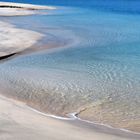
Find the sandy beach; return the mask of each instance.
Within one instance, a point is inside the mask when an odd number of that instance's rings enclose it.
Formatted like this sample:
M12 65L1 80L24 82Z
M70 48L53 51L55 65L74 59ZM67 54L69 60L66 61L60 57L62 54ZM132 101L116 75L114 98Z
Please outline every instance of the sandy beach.
M7 7L5 6L10 7L15 7L20 8L27 9L31 10L29 9L34 10L44 10L42 9L52 10L57 9L55 7L51 6L44 6L38 5L28 4L20 3L6 2L0 2L0 7Z
M20 52L32 46L39 40L43 37L43 34L38 33L38 32L21 29L19 29L8 23L2 22L0 20L0 57L5 56L11 54Z
M42 6L38 5L24 4L19 3L5 2L0 2L0 16L19 16L37 14L38 12L38 10L52 10L56 9L55 7L51 6Z
M20 52L26 49L31 47L39 41L44 35L40 33L34 31L22 29L20 29L9 23L8 23L1 21L0 22L0 56L1 58L15 54ZM41 10L55 10L56 8L52 6L44 6L28 4L17 3L7 2L0 2L0 17L23 16L31 15L35 14L39 14L38 11Z
M74 105L74 100L77 102L79 99L71 95L65 99L65 96L60 96L54 93L54 95L49 97L45 92L41 89L43 91L42 98L40 93L34 96L32 96L32 90L30 87L31 92L27 92L25 88L22 92L23 94L15 96L17 94L10 90L6 93L1 90L0 93L0 140L47 140L45 139L52 140L104 140L140 140L140 133L133 133L133 131L139 132L139 125L140 121L131 120L128 124L128 120L120 124L122 118L118 118L116 124L114 123L116 119L112 114L107 113L103 116L103 120L106 118L107 121L100 125L100 122L103 122L99 117L101 110L103 113L102 107L102 103L97 109L94 105L81 108L77 104L77 108L71 109L70 107ZM20 53L29 49L35 46L45 35L39 32L19 28L12 24L8 23L4 21L0 21L0 58L1 60L16 54ZM27 4L14 3L4 2L0 2L0 16L4 17L19 16L24 16L38 14L38 10L55 10L56 8L52 6L43 6ZM38 111L51 112L52 108L58 112L56 114L66 117L66 112L73 110L76 112L78 109L77 116L69 116L72 118L65 118L58 116L46 114ZM62 109L58 110L56 109L60 102L59 97L64 99L64 102L67 106L62 105ZM29 69L28 72L31 70L30 76L34 77L34 73L32 73L38 69ZM73 99L73 105L70 100L67 105L65 101L67 98ZM56 97L56 107L49 103L55 102ZM38 76L38 83L41 77L40 75L35 75ZM24 78L28 80L28 73ZM34 98L35 96L35 103L34 100L30 99L31 96ZM44 86L45 84L42 77L40 84L43 81ZM38 110L31 108L27 105L34 107ZM96 121L96 123L89 122L91 121ZM58 89L53 88L58 92L59 86ZM25 99L24 100L24 91L25 90ZM132 131L128 131L124 129L132 130ZM69 39L69 42L72 42L71 39ZM15 84L11 79L13 85ZM45 108L43 111L43 104ZM109 123L111 119L113 122ZM132 129L129 129L131 126L132 125ZM20 82L18 86L20 88ZM68 105L70 109L67 109ZM134 122L135 123L134 128L133 127ZM109 124L108 126L103 124ZM33 81L31 79L31 84ZM86 100L83 98L84 102ZM46 102L50 100L50 102ZM109 105L109 109L111 108ZM64 110L64 114L62 113ZM61 80L61 74L60 77Z
M22 29L20 29L11 24L1 21L0 22L0 57L6 56L8 55L17 53L22 51L32 46L43 37L43 34L38 33L38 32ZM0 16L4 17L9 16L23 16L28 15L37 14L37 10L54 10L55 8L56 7L46 6L42 6L27 4L14 3L4 2L0 2Z
M5 98L7 97L0 96L0 126L1 124L0 133L0 139L3 140L27 140L31 139L38 140L47 140L45 139L57 140L103 140L101 139L108 140L125 140L138 139L138 137L133 137L129 134L128 134L124 136L123 137L111 134L100 133L98 130L91 128L91 126L85 125L84 124L72 121L66 121L52 118L41 115L40 114L29 109L24 103L11 99Z

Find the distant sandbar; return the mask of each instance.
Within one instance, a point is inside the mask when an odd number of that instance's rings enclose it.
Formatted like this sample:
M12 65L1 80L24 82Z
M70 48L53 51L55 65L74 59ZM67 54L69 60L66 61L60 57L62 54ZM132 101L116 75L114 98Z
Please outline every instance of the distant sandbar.
M56 9L55 7L51 6L44 6L36 5L28 4L18 3L4 2L0 2L0 16L14 16L29 15L36 14L37 12L37 10L52 10Z

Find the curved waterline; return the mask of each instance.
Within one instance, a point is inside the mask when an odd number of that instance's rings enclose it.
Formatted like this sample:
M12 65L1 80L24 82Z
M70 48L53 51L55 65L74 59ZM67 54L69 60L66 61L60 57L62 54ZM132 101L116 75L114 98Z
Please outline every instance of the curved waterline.
M138 29L140 28L136 17L127 16L101 13L97 17L96 11L90 11L88 14L90 20L87 20L87 14L74 16L74 14L67 19L64 19L69 16L67 14L47 17L41 16L40 19L44 21L43 25L44 29L48 29L50 33L60 37L60 39L67 39L70 43L74 40L69 37L81 39L77 44L73 43L71 48L51 50L37 53L16 58L2 65L0 71L1 80L6 86L10 93L7 92L8 95L15 97L26 102L33 107L35 106L45 112L52 114L64 115L68 112L74 112L83 108L88 108L82 112L80 118L90 118L94 123L94 120L100 123L103 121L111 125L109 121L117 120L119 124L119 121L124 119L125 123L132 119L139 122L139 82L140 80L138 76L139 74L139 33ZM129 30L133 25L127 23L133 19L135 26L134 30ZM97 121L99 113L103 113L101 122ZM32 22L35 21L35 17L32 17ZM54 38L49 39L53 42ZM113 117L107 115L109 114L113 115ZM117 20L113 20L115 16ZM97 115L97 119L93 117ZM127 26L123 26L127 24Z
M77 116L77 112L66 114L67 117L63 117L49 114L47 114L43 112L41 112L29 106L27 106L27 110L28 109L39 114L44 116L49 117L60 120L71 121L76 121L77 120L91 124L101 126L114 130L119 130L123 132L125 132L131 134L135 134L139 136L140 134L140 133L139 133L125 129L120 128L116 128L112 126L105 124L97 123L92 121L84 120L78 117Z

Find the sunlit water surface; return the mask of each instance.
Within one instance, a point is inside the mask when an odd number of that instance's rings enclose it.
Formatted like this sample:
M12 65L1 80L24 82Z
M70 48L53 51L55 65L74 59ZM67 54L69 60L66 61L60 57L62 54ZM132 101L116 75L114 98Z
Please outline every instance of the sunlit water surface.
M103 104L102 113L105 117L107 113L111 113L119 120L134 120L138 121L140 117L140 15L138 14L122 13L118 12L118 13L107 11L100 11L91 9L58 7L59 10L48 12L48 15L42 15L19 17L1 18L1 20L9 22L16 25L16 26L37 31L46 34L46 37L41 40L40 44L46 43L50 45L59 46L61 47L41 52L20 56L4 63L0 64L0 79L1 83L0 87L5 91L11 91L7 94L13 95L22 99L28 100L40 105L45 110L51 113L56 113L60 115L63 113L73 112L85 107L97 107Z

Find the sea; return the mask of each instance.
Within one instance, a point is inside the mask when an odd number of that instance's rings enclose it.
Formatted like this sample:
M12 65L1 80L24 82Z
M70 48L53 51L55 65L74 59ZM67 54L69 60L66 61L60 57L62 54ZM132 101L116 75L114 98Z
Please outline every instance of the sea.
M10 17L0 17L0 20L11 23L20 28L32 30L45 34L45 36L36 46L47 45L52 47L52 49L48 49L15 57L15 58L0 64L0 87L2 90L7 92L8 96L14 97L26 101L32 106L45 111L51 114L63 115L67 113L77 112L80 117L88 120L124 128L134 131L140 132L140 0L57 0L8 0L11 2L19 2L35 4L56 6L57 9L51 11L45 10L39 12L47 12L48 14L26 16Z

